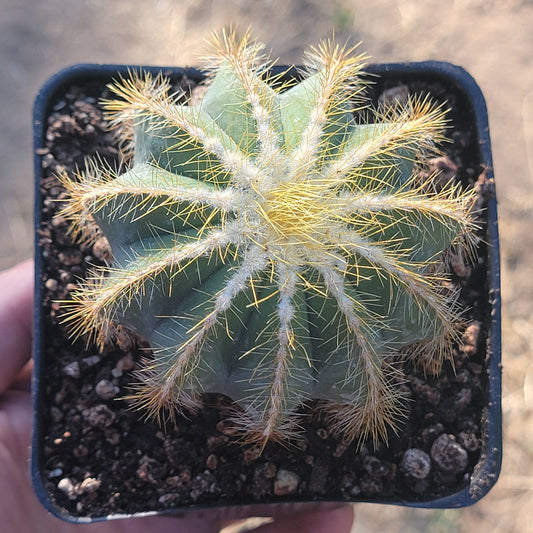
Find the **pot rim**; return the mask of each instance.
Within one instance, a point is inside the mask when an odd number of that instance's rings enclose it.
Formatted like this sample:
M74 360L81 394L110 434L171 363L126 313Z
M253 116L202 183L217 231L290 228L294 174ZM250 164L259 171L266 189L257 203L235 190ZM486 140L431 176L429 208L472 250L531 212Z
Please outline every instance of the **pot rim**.
M501 469L502 454L501 371L501 321L500 266L496 197L494 191L487 203L487 226L488 258L487 273L488 293L491 319L487 339L487 378L488 400L482 418L483 443L480 459L475 467L468 485L454 494L427 501L400 501L356 499L337 503L363 502L370 503L381 503L418 508L456 508L472 505L488 493L497 480ZM35 299L33 356L35 363L32 382L33 400L33 429L31 456L31 473L34 489L40 502L53 514L66 521L76 523L86 523L112 519L159 515L197 516L213 510L222 511L239 507L232 504L191 506L170 510L114 515L92 518L73 516L66 514L54 505L49 498L42 478L39 445L42 428L42 421L39 415L39 407L44 388L39 378L43 371L42 355L43 351L41 299L41 275L43 264L37 238L34 251L35 259ZM42 172L40 149L43 145L47 115L51 112L53 97L74 81L78 83L108 77L126 76L133 71L139 70L166 75L184 75L199 82L206 76L200 69L192 68L80 63L66 68L51 76L43 85L36 97L33 110L34 163L35 181L34 229L36 236L41 226L41 197L39 183ZM493 165L486 103L480 88L472 76L461 67L446 62L432 61L370 64L364 70L371 77L386 76L388 80L437 79L462 94L471 107L472 119L476 121L479 147L479 159L485 171L486 180L493 184ZM294 503L263 503L243 506L254 516L264 511L266 506L273 510L302 503L295 500ZM287 72L288 67L276 66L274 73ZM296 67L290 67L289 74L297 73Z

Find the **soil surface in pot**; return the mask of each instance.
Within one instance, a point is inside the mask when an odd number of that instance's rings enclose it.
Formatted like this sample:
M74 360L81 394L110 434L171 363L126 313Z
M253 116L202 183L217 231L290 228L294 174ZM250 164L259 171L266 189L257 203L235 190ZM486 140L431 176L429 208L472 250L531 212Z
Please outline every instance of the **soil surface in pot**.
M58 216L64 192L55 175L83 168L85 159L96 156L113 166L118 166L119 151L103 115L98 99L109 96L104 80L79 87L70 87L53 102L42 149L42 225L39 235L43 261L42 302L44 343L42 373L42 433L39 452L43 481L51 500L60 512L76 516L100 517L110 514L163 510L193 505L224 504L317 500L424 501L451 494L466 486L481 453L482 413L487 404L485 363L487 322L486 249L481 243L475 264L465 264L457 257L451 257L452 283L460 287L461 299L469 325L463 329L463 342L455 348L454 364L446 364L439 377L428 376L405 361L405 385L408 415L397 435L391 434L388 445L364 444L360 450L332 436L321 420L308 415L302 440L286 446L270 443L262 450L236 444L224 407L231 403L224 397L208 396L203 411L163 428L131 409L126 398L135 379L131 375L140 358L146 355L146 345L125 330L101 353L81 340L73 342L60 322L61 303L94 265L102 265L110 254L103 239L88 247L71 242L66 221ZM479 164L476 133L466 121L469 115L461 95L438 83L400 82L376 82L369 89L373 99L405 98L406 93L427 94L450 107L449 143L443 145L444 156L432 160L429 171L440 170L443 181L455 176L467 186L477 188L479 210L492 190ZM196 84L186 77L175 82L189 93ZM486 231L480 214L480 241Z

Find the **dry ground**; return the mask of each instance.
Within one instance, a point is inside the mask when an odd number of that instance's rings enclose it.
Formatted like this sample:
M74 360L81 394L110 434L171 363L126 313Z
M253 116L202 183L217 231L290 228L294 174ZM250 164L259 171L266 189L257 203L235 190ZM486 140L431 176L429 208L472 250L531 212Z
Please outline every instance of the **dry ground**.
M304 47L334 33L339 40L364 41L364 47L376 61L439 59L462 65L479 81L488 101L500 212L502 251L504 370L503 404L505 420L504 466L499 483L483 501L466 510L428 511L359 504L353 532L466 532L474 528L489 533L533 533L531 510L533 503L533 251L533 121L533 74L531 67L533 52L533 3L529 0L373 0L252 0L154 0L141 2L129 0L47 0L0 0L0 267L6 267L31 254L31 198L32 194L31 107L34 95L46 77L58 69L77 62L100 62L142 64L193 64L205 33L232 24L240 29L252 24L256 36L270 47L283 63L297 62Z

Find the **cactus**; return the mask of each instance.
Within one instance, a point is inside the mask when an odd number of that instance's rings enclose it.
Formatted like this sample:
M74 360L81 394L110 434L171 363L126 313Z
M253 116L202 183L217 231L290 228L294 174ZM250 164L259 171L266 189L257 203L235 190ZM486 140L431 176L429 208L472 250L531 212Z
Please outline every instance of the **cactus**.
M95 163L77 177L62 177L70 198L62 213L72 221L72 232L81 238L104 234L112 247L113 264L99 270L74 293L64 315L75 335L88 337L103 347L120 323L147 338L153 351L137 374L134 399L147 415L162 419L197 409L205 392L225 393L235 403L234 422L247 441L262 443L294 437L301 429L301 406L306 403L328 418L332 430L348 440L386 439L390 428L397 429L406 405L402 399L400 359L406 355L432 373L451 355L461 311L446 276L445 257L450 247L467 252L473 249L472 193L452 183L437 188L433 176L422 179L420 170L443 138L447 112L426 98L411 98L405 105L369 110L361 75L366 57L327 41L306 53L303 81L289 84L268 77L272 64L262 54L263 47L246 36L240 40L230 31L211 38L213 71L201 101L194 105L179 104L164 77L137 74L111 85L117 99L104 103L112 123L120 129L122 142L131 144L134 153L129 170L120 175ZM358 123L352 111L365 110L372 123Z

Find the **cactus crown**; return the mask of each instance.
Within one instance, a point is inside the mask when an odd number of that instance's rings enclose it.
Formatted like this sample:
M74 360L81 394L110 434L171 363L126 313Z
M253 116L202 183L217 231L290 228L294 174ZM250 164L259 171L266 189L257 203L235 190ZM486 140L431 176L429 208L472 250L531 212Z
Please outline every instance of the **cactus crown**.
M446 122L445 111L428 100L412 98L405 104L373 111L374 123L359 124L352 111L366 107L360 75L365 57L327 41L307 52L303 82L274 89L268 74L271 64L261 56L262 48L247 36L240 40L226 32L212 39L214 71L200 104L178 105L165 78L136 75L111 86L118 99L104 103L113 123L132 141L134 152L131 168L121 175L95 165L76 178L62 177L71 197L62 214L71 218L74 233L87 236L95 222L109 241L114 255L112 266L101 269L74 294L65 314L75 335L89 335L103 346L119 322L137 331L149 341L154 353L138 373L135 401L155 417L196 408L203 392L227 394L236 403L235 420L248 440L263 443L292 436L299 428L298 407L310 400L330 418L332 428L347 439L386 438L388 427L397 427L403 404L398 385L402 376L394 361L401 348L429 370L436 371L450 355L460 314L455 295L446 288L442 254L452 246L469 249L472 243L471 194L450 183L437 191L431 177L422 181L419 170L428 154L434 153Z

